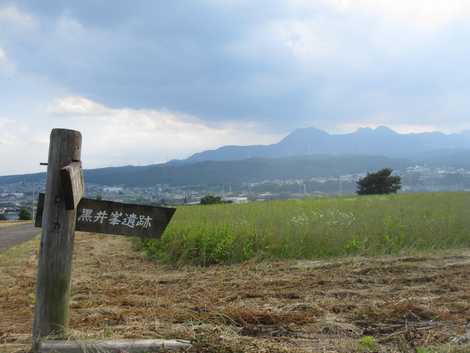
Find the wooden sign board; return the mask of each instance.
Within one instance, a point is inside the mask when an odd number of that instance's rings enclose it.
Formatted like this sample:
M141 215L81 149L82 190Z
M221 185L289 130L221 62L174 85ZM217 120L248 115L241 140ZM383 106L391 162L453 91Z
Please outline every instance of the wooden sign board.
M123 203L101 200L97 200L82 198L78 205L77 211L76 228L77 231L119 235L135 236L149 238L159 238L163 233L170 221L176 209L174 208L149 206ZM39 203L45 198L40 194L38 202L38 207L37 216L35 222L36 227L40 227L42 223L43 203Z
M62 168L60 172L61 176L61 181L63 192L66 209L71 210L75 209L82 198L84 193L83 171L81 167L81 162L73 162L68 165Z
M35 227L41 228L42 227L43 209L44 211L45 194L43 193L39 193L38 197L38 201L36 210L35 221Z

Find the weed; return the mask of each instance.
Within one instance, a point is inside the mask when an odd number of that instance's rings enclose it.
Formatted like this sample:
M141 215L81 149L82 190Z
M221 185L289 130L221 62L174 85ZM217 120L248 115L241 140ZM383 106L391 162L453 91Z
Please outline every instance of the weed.
M367 352L371 352L376 351L378 346L376 341L374 337L372 336L365 336L361 338L359 342L359 345L361 349Z
M470 193L434 193L346 198L334 198L260 202L237 205L231 204L183 207L178 208L174 219L160 240L144 240L142 246L150 258L173 264L192 264L205 266L215 264L231 264L253 259L311 259L349 255L376 256L409 252L470 246L470 239L467 231L470 227Z

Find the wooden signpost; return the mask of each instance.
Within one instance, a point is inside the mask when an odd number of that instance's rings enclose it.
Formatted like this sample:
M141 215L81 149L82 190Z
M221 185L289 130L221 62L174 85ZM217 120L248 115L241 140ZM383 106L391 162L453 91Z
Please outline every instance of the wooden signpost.
M46 194L39 194L38 207L35 221L36 227L42 227L42 233L38 267L35 314L33 325L33 351L38 353L55 352L80 352L84 349L97 349L104 352L145 352L176 351L190 347L189 342L157 340L80 342L48 341L43 340L49 337L59 338L64 336L68 327L73 245L75 230L88 232L158 238L163 232L173 216L175 209L171 208L146 206L83 198L84 190L83 172L80 159L81 153L81 134L77 131L61 129L52 129L50 140L46 189Z

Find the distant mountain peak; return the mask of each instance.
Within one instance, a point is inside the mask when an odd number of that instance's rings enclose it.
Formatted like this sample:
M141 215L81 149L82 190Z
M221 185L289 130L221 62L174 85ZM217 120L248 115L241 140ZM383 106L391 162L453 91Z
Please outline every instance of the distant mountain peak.
M351 133L339 134L331 134L314 127L298 128L277 143L270 145L240 146L226 146L210 151L199 152L182 163L191 163L203 161L219 161L240 160L250 158L275 158L319 154L337 155L342 154L365 155L379 155L404 158L414 155L435 150L450 149L470 149L470 140L468 136L468 132L448 135L440 132L428 133L399 133L385 126L379 126L375 128L366 127L360 128Z
M390 128L385 126L379 126L375 128L376 133L377 132L386 133L394 134L398 134L397 132Z
M329 135L329 133L325 131L312 126L311 127L299 128L294 130L291 134L293 133L300 132L305 132L316 133L325 134Z
M361 127L356 130L353 134L355 133L362 134L372 134L376 133L385 134L400 134L395 131L385 126L379 126L375 128L367 127Z
M283 139L278 143L287 143L291 141L307 139L311 139L321 137L325 137L330 136L330 134L322 130L318 129L314 127L309 127L305 128L300 128L295 130L289 134Z

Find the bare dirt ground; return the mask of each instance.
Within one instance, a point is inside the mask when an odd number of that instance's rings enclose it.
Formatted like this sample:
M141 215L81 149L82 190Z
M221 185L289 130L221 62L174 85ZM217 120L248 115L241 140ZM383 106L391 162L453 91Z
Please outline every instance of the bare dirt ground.
M71 310L71 338L177 338L191 340L194 345L192 352L432 352L431 346L440 352L470 352L468 345L449 344L453 336L463 336L467 319L470 315L470 251L457 251L426 255L369 259L353 258L330 261L300 261L253 263L205 268L190 267L174 269L147 261L126 238L79 234L76 239ZM0 255L0 352L26 352L29 348L34 295L38 240L16 246ZM363 336L373 336L372 343Z

